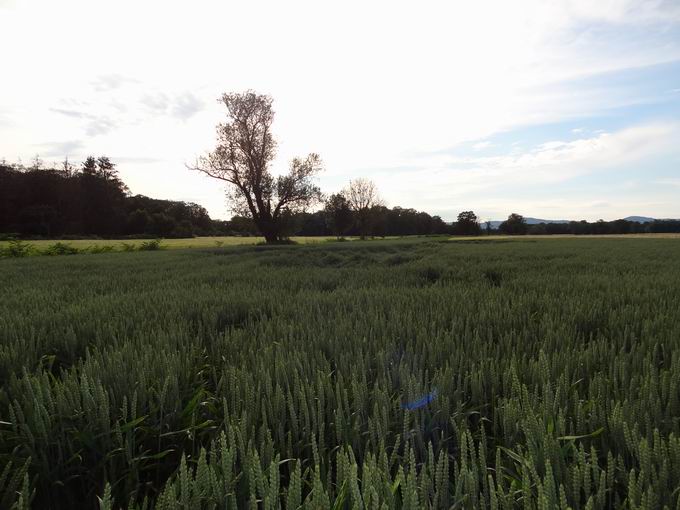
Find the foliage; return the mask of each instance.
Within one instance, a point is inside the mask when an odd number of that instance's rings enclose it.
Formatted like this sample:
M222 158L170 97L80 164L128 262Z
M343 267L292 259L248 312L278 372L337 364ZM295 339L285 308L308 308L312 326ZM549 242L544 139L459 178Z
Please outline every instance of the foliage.
M5 248L0 247L0 256L13 257L25 257L31 254L33 250L33 245L29 243L16 239L11 239L7 244Z
M107 253L115 251L115 246L108 244L98 244L100 245L95 245L88 247L87 251L90 253L94 254Z
M0 295L0 467L1 507L166 509L171 508L501 508L677 508L680 492L680 270L675 239L578 239L443 242L428 239L285 246L249 246L120 254L115 256L2 259Z
M51 256L58 255L71 255L80 253L80 250L66 243L61 242L57 242L50 245L42 251L42 254Z
M527 225L525 220L523 216L515 213L513 213L508 216L508 219L501 223L499 227L499 231L504 234L513 235L521 235L527 233Z
M342 193L333 194L326 200L324 210L326 217L326 222L329 229L339 238L348 232L354 222L352 211L349 203L346 197Z
M481 232L481 228L478 219L476 215L473 211L463 211L458 215L456 225L456 232L461 235L479 235Z
M104 236L127 235L189 237L199 234L227 233L226 225L212 220L205 209L197 204L153 199L141 195L129 196L127 187L119 177L115 165L106 157L88 157L77 171L68 161L64 168L36 166L26 168L20 165L0 164L0 232L14 232L24 237Z
M379 196L375 183L367 179L358 178L351 181L347 187L343 192L343 196L347 197L347 202L349 207L354 214L361 238L365 238L369 233L376 220L375 207L383 205Z
M227 108L227 121L217 126L217 145L215 150L199 158L192 169L228 184L228 194L232 209L240 215L250 217L268 243L276 242L285 237L286 217L316 204L321 198L321 191L313 180L322 169L321 157L313 153L304 158L293 158L288 174L276 176L271 173L270 165L276 155L276 144L271 129L274 117L272 97L249 91L241 93L223 94L220 100Z
M161 239L154 239L152 240L145 241L140 244L138 249L141 251L155 251L159 250L163 248Z
M533 235L553 235L557 234L584 235L604 235L638 233L680 233L680 220L656 220L644 223L622 219L611 221L599 220L595 222L579 221L573 221L562 223L542 223L530 225L527 233Z

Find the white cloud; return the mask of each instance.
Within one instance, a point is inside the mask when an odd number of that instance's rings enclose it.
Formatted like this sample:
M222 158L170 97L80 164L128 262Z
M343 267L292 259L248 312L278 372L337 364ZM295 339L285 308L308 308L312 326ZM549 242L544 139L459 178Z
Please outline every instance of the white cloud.
M37 145L37 150L42 156L50 158L64 158L74 154L79 153L83 146L83 142L76 140L60 142L50 142Z
M492 174L497 177L504 174L512 174L512 179L534 180L540 178L556 181L566 180L580 174L590 172L594 169L632 163L648 155L658 153L672 147L675 136L680 135L680 125L675 123L657 123L630 127L614 133L602 133L592 137L570 141L552 141L543 143L531 149L522 151L514 151L507 155L482 157L458 157L452 154L434 154L411 160L415 168L435 168L439 171L450 169L455 173L464 173L476 181L482 172L486 178ZM515 171L520 169L522 173L518 176Z
M592 205L604 199L583 200L589 191L582 190L579 197L563 196L559 188L575 178L633 165L652 155L663 156L673 150L675 142L680 136L680 125L669 122L635 126L615 132L569 142L557 141L542 144L531 149L499 156L461 158L454 155L439 154L414 158L409 170L385 170L373 175L382 190L398 204L419 205L412 202L416 196L431 209L439 211L450 211L449 217L454 217L454 210L474 209L486 216L495 216L507 206L503 215L523 207L524 214L541 217L553 212L569 218L576 214L597 216L602 215L601 206ZM597 192L614 194L610 201L623 204L616 194L623 192L636 192L628 179L617 183L615 179L609 189Z
M493 147L493 144L489 141L481 141L474 144L472 145L473 149L477 151Z
M628 164L668 147L674 137L680 133L677 124L653 124L632 127L615 133L603 133L591 138L566 142L558 141L545 143L534 150L521 155L500 159L500 166L508 168L522 168L546 171L545 176L551 179L563 180L598 167L609 167L619 165L624 163ZM559 167L559 172L552 172L553 167Z
M655 181L655 183L666 186L680 187L680 178L669 178L667 179L660 179Z
M177 97L171 110L171 114L177 118L182 120L186 120L198 113L204 106L203 102L190 92L187 91Z
M92 83L95 90L99 92L105 92L116 89L127 83L135 83L137 80L118 74L106 74L96 78Z

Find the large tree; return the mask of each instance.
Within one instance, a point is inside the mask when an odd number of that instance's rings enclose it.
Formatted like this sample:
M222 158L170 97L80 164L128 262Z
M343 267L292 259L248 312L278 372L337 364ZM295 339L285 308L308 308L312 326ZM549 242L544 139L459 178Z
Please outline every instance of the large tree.
M384 205L378 194L377 188L373 182L369 180L360 178L351 181L348 187L343 191L343 195L347 198L350 208L354 212L361 238L364 239L369 234L373 217L372 212L375 206Z
M523 235L527 233L527 225L525 220L523 216L517 213L513 213L508 216L508 219L501 223L499 227L500 232L504 234L511 235Z
M82 191L81 213L85 232L91 235L112 235L118 232L126 220L122 214L127 188L118 175L118 170L108 157L102 156L96 159L91 155L83 162L81 173L79 177Z
M457 218L456 229L458 234L463 235L480 235L481 229L476 214L472 211L464 211L459 214Z
M305 158L296 158L291 161L288 175L273 176L269 167L276 154L276 145L271 128L274 116L271 97L248 91L243 93L224 94L220 100L227 108L227 122L217 125L217 145L215 150L199 158L192 168L208 176L229 183L228 196L232 210L238 214L250 217L268 243L277 242L284 237L285 218L314 204L321 199L320 189L315 185L313 179L322 169L322 162L317 154L311 153Z
M341 192L330 196L326 201L324 210L326 217L326 222L331 231L339 238L345 234L352 227L353 221L353 215L346 197Z

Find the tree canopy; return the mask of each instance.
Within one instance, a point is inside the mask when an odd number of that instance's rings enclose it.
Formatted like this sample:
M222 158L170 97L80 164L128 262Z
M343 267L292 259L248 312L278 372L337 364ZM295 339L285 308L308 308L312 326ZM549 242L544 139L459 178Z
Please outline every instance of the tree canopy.
M0 233L32 237L96 237L136 236L190 237L194 235L210 235L226 231L223 225L211 219L205 209L198 204L149 198L142 195L131 196L127 187L120 178L115 164L106 156L97 158L90 156L78 168L66 159L60 166L49 167L37 159L30 168L20 165L0 164Z
M372 214L374 208L384 205L378 194L377 188L373 182L367 179L362 178L358 178L351 181L342 194L346 196L350 208L355 214L361 238L365 238L370 232L373 223L377 218L376 214Z
M527 225L525 220L523 216L519 214L513 213L508 216L508 219L501 223L499 227L500 232L510 235L519 235L527 233Z
M457 218L456 229L457 233L463 235L477 235L481 233L481 229L476 214L472 211L464 211L459 214Z
M313 152L304 158L295 158L291 161L288 174L275 177L271 172L270 165L276 154L276 144L271 128L274 117L271 96L248 92L224 94L220 100L227 109L227 120L217 126L217 144L215 150L199 158L192 168L210 177L227 183L231 208L240 215L249 215L268 243L280 241L285 234L285 216L303 210L321 200L321 192L312 179L322 170L321 158Z

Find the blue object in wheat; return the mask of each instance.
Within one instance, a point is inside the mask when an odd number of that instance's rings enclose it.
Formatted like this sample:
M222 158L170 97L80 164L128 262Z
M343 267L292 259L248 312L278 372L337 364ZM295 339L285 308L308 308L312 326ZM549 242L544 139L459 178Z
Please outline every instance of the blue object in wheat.
M431 392L417 400L402 404L402 408L409 410L414 410L419 408L425 406L437 398L437 390L435 389L431 391Z

